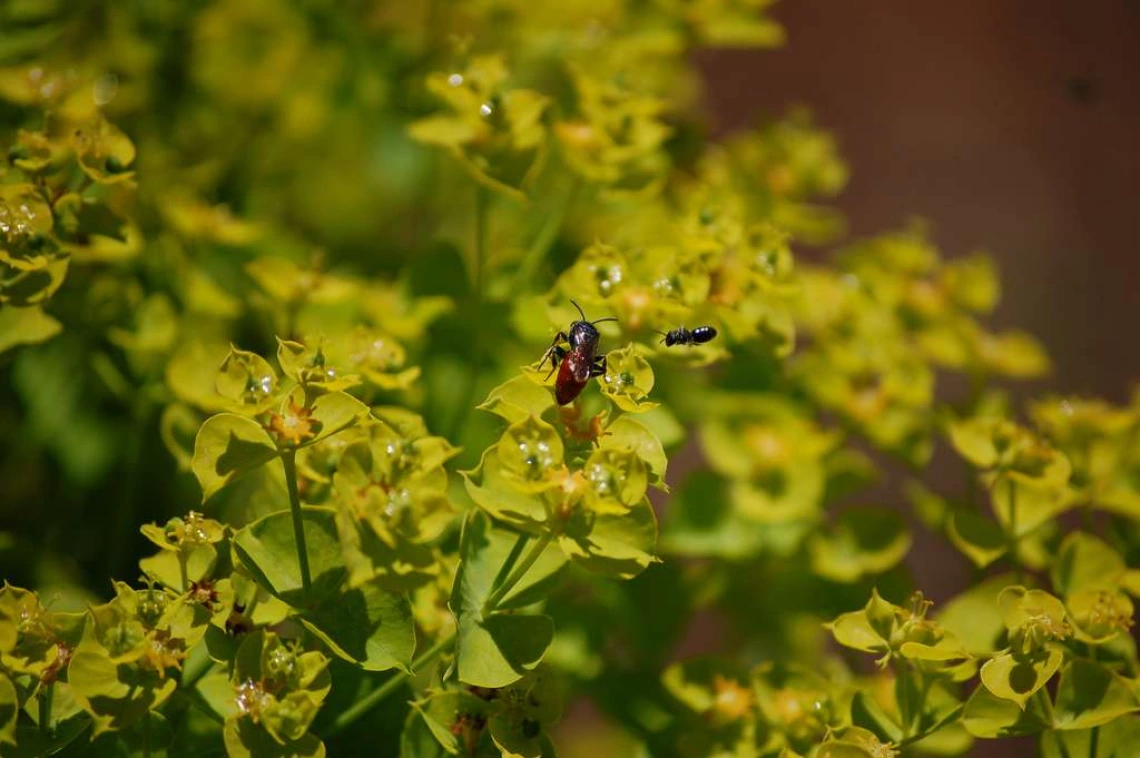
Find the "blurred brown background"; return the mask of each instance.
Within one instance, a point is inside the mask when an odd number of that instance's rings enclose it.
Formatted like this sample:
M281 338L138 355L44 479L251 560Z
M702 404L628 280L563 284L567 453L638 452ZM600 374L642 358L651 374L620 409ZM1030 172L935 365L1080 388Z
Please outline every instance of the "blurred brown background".
M787 27L788 43L777 52L722 51L701 56L707 72L707 97L718 131L729 131L763 114L779 114L795 103L810 106L820 124L836 134L854 177L837 204L847 213L853 235L866 235L901 226L916 216L931 222L934 239L948 256L985 248L1000 262L1005 291L995 324L1025 328L1044 340L1057 366L1045 386L1060 392L1098 394L1120 402L1140 376L1140 353L1132 336L1140 301L1140 263L1136 258L1140 232L1140 1L1096 0L1063 3L1035 0L957 0L953 2L784 0L773 13Z
M1027 329L1043 340L1056 363L1052 377L1018 392L1022 396L1048 391L1097 395L1123 402L1140 378L1140 353L1132 334L1140 304L1140 223L1140 2L1117 0L1060 3L1025 0L959 0L955 2L785 0L774 11L788 31L788 45L775 52L722 51L704 54L708 105L719 133L800 104L810 107L820 124L836 133L853 178L836 204L847 214L852 235L867 235L902 226L918 216L931 224L934 239L948 256L985 248L995 256L1003 273L1004 295L994 324ZM968 583L968 567L942 539L920 534L910 562L918 584L943 601ZM976 744L971 756L1030 756L1037 752L1031 743L1002 742ZM937 461L928 475L933 486L959 476Z

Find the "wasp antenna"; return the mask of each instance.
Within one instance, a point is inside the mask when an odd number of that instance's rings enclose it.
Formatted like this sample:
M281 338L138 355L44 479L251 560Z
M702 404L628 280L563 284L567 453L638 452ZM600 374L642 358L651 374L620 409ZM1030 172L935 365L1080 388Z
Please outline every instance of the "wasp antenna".
M578 311L583 321L587 321L585 314L581 308L574 300L569 300L572 304Z
M615 317L607 317L598 319L590 323L595 324L608 321L615 321L619 320Z

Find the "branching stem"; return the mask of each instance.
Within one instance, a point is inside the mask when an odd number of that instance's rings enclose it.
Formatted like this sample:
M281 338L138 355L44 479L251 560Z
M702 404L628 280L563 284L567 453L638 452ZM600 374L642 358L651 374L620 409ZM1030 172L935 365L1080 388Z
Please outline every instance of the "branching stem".
M296 465L296 451L290 450L282 455L289 498L299 567L304 595L307 603L310 599L312 583L305 539L302 509L299 495Z
M534 543L508 576L492 593L487 599L483 608L484 616L494 610L525 575L545 550L553 538L553 533L548 531L543 534L536 543Z
M338 716L327 731L325 736L335 736L400 688L410 677L409 672L403 671L395 674L374 690ZM440 640L411 663L412 672L418 671L437 657L451 648L456 640L456 635L452 634Z

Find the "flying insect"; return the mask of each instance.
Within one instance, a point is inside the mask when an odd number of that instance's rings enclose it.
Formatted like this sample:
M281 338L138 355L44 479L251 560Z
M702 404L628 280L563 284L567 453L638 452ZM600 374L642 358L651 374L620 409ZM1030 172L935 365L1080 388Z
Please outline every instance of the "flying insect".
M665 332L657 332L663 336L662 343L669 347L676 345L682 345L693 346L707 343L716 337L718 333L713 326L699 326L691 330L681 327Z
M539 365L539 369L550 359L551 369L547 377L557 369L558 373L555 383L555 396L559 405L566 405L573 401L584 389L590 378L604 375L606 371L606 357L598 351L601 336L595 325L607 321L616 321L615 316L589 321L578 304L571 300L581 317L570 325L569 334L559 330ZM564 342L570 345L568 349L561 346Z

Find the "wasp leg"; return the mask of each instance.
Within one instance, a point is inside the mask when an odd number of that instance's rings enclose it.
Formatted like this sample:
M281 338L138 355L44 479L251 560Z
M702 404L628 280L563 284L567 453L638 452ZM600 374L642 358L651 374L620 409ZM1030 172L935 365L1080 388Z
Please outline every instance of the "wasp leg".
M605 375L607 368L607 362L605 354L595 358L590 370L590 377L599 377Z
M567 341L568 338L564 332L559 331L555 336L550 347L544 354L542 359L539 364L538 369L540 370L549 359L552 367L546 378L548 379L557 368L568 352L565 348L561 347L560 343Z
M547 360L551 360L556 367L565 355L567 351L560 347L560 343L568 340L567 335L560 330L553 338L550 348L544 352L543 356L538 366L539 371L544 366Z
M551 364L551 369L544 379L549 379L565 357L568 351L560 346L556 345L550 348L547 352L550 358ZM544 356L543 363L547 360Z

